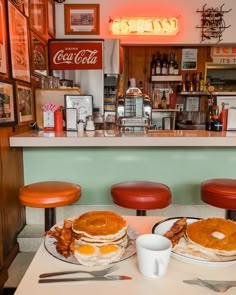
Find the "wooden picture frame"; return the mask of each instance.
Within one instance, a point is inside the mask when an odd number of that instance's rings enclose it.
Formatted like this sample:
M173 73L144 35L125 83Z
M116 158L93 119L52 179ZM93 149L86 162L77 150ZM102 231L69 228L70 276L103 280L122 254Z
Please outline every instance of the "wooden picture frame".
M0 43L0 74L6 78L10 77L9 76L9 67L7 62L8 58L7 41L6 21L6 9L5 2L4 0L0 0Z
M65 27L65 34L68 35L99 35L100 31L100 5L98 4L65 4L64 7L64 13L65 21L64 19Z
M92 115L93 113L93 96L91 95L82 95L72 94L70 95L66 95L64 96L65 100L65 108L76 108L78 113L77 114L77 119L79 120L83 120L84 124L86 121L88 116Z
M31 30L32 30L37 33L40 37L46 40L47 38L47 1L45 0L30 0L30 22L29 20Z
M14 97L14 93L13 82L0 81L0 127L7 126L15 125L16 121L15 110L15 106L14 101L15 101Z
M38 37L38 35L32 32L31 33L31 46L32 66L32 70L33 74L42 76L47 76L48 74L48 52L47 45L46 41L43 40Z
M29 39L28 23L27 19L12 3L8 1L8 18L9 26L10 44L11 61L12 73L12 77L15 79L21 80L26 82L30 82L31 77L30 70L29 43L28 39Z
M18 125L21 125L34 121L34 109L33 94L31 86L25 83L20 82L16 82L16 95L17 113L17 117Z
M48 34L51 36L49 37L55 38L55 1L53 0L48 0L47 9L47 28Z
M31 0L10 0L14 5L15 6L26 16L28 17L29 15L29 1Z

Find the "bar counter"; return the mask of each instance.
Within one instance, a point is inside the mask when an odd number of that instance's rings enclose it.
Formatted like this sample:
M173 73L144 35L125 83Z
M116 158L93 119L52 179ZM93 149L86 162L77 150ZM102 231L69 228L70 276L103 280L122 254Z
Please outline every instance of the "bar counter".
M200 130L162 130L158 131L152 130L143 133L135 132L121 132L110 130L97 130L95 131L86 131L81 133L77 132L46 132L42 131L36 132L34 131L20 134L10 138L10 145L16 147L236 147L236 132L232 131L224 132L212 132Z
M109 130L85 132L81 134L74 132L64 132L58 133L41 131L25 133L10 138L11 148L23 149L24 167L24 176L25 184L48 180L59 180L68 181L80 184L82 188L82 196L78 203L80 205L113 205L110 193L111 185L123 181L139 180L160 182L169 186L172 192L172 204L181 205L203 205L200 196L200 183L210 178L236 178L236 132L210 132L197 130L153 131L146 133L119 133Z

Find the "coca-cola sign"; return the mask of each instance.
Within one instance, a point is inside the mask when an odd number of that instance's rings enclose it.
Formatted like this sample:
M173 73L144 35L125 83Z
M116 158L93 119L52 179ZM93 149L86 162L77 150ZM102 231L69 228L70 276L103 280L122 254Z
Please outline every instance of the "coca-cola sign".
M50 70L94 70L103 68L102 55L102 45L103 45L101 41L94 42L94 41L89 42L89 41L85 42L81 41L57 41L53 40L55 41L49 42L49 58Z

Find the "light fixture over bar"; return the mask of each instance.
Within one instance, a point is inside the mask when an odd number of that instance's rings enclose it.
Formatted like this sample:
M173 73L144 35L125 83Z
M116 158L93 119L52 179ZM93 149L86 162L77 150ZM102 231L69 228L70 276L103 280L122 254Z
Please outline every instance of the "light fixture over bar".
M169 35L176 35L179 31L179 23L177 17L128 17L124 18L118 18L114 20L110 19L109 24L110 31L112 35Z

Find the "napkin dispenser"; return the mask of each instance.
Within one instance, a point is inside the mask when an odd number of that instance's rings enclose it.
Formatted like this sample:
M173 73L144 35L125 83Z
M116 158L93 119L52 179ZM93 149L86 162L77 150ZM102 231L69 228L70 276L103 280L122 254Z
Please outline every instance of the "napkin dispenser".
M77 131L77 109L75 108L66 108L66 130L69 131Z
M236 131L236 108L230 108L228 109L227 124L227 130L230 131Z

